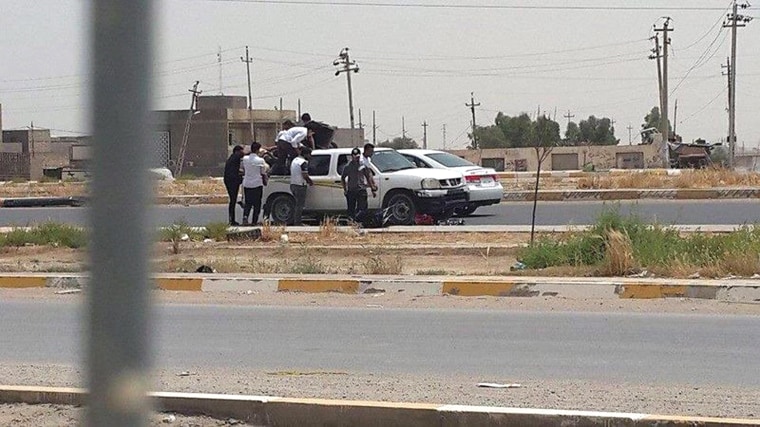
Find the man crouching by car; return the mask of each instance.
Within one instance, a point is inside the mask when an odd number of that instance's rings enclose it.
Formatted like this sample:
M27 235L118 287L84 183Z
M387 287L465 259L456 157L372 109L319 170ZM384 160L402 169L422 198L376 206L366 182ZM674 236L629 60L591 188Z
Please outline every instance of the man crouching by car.
M293 220L293 225L299 226L302 225L302 213L305 205L307 190L308 186L312 186L313 182L309 175L309 164L308 160L311 155L311 149L304 146L295 147L297 157L291 161L290 170L290 189L295 201L295 206Z

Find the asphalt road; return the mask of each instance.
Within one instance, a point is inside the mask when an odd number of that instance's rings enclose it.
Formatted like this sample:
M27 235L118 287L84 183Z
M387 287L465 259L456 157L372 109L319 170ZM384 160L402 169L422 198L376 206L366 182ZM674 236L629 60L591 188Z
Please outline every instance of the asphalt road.
M481 382L499 379L624 381L647 384L716 385L760 388L760 358L755 354L760 337L760 318L749 316L528 312L352 308L256 307L201 305L163 305L157 309L154 341L157 348L156 367L175 370L214 368L279 370L318 370L361 373L429 375L433 376L468 375ZM0 363L31 363L76 365L81 359L82 326L78 302L6 301L0 303Z
M642 200L638 201L601 202L539 202L537 212L537 225L583 225L592 223L604 209L618 209L624 214L632 212L647 221L665 224L700 225L726 225L760 223L760 202L756 200L715 200L681 201ZM82 225L87 221L86 208L58 207L60 208L0 208L0 226L21 226L29 224L51 221ZM192 225L201 226L214 222L226 221L226 205L203 205L199 206L159 206L154 208L154 221L156 225L164 226L183 220ZM480 208L472 217L466 219L466 225L529 225L531 220L532 203L520 202L509 202L494 206Z

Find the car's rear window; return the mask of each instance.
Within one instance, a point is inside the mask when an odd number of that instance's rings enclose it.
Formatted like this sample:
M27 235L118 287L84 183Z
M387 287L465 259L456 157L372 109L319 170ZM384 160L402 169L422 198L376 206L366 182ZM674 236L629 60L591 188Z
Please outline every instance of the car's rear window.
M442 153L432 153L425 155L428 157L439 163L444 166L449 167L475 166L474 164L458 156L448 153L440 152Z

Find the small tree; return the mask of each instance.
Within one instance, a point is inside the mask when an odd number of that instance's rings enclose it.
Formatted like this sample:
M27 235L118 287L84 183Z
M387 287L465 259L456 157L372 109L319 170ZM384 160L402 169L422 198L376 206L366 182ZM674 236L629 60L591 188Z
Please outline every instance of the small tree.
M581 140L581 132L580 128L578 124L574 122L569 122L565 134L565 141L564 145L571 146L578 146Z
M558 144L560 140L559 129L559 125L555 122L545 116L540 116L533 125L530 134L535 152L538 165L537 167L532 214L530 242L532 247L534 240L536 216L538 193L540 182L540 174L542 164Z

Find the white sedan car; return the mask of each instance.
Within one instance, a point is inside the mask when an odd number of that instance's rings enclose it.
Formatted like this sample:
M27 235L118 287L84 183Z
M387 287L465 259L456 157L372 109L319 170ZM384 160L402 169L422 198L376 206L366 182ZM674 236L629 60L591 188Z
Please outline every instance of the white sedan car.
M472 215L478 207L501 203L504 190L494 169L478 166L458 156L443 151L419 149L403 149L398 151L419 168L450 169L456 170L463 175L470 190L469 204L456 210L460 216Z

